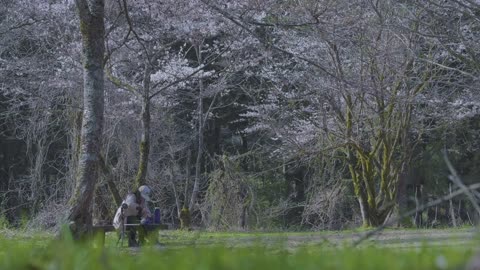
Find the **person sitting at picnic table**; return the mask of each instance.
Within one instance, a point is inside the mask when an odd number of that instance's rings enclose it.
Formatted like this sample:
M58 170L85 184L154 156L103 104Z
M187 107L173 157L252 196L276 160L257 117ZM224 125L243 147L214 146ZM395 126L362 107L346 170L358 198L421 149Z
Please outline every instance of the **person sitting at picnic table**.
M152 215L147 205L150 200L151 188L145 185L141 185L136 191L128 193L125 199L123 200L121 205L116 212L113 222L115 229L119 231L121 237L128 236L128 247L134 247L145 244L145 238L147 237L148 242L152 244L157 243L157 230L149 231L147 224L151 223L152 219ZM136 232L138 229L138 243L136 239ZM137 226L124 226L126 225L139 225Z

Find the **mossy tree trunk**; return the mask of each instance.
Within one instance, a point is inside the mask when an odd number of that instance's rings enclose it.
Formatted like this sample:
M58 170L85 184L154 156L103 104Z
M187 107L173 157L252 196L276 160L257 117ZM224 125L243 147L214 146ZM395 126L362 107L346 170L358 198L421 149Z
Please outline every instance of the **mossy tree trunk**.
M135 39L141 47L142 55L144 63L142 86L136 84L135 82L130 83L116 76L111 72L110 67L107 66L107 75L110 81L119 88L126 90L130 92L140 99L142 103L141 120L142 127L141 132L141 136L139 146L139 161L136 176L131 188L136 189L141 186L146 184L146 180L148 171L149 156L151 145L150 139L151 135L151 99L161 93L165 89L163 88L154 93L155 88L162 85L160 83L152 84L151 79L153 64L160 55L161 54L155 53L154 46L149 42L139 37L134 29L134 24L129 12L128 4L126 0L118 1L118 2L123 11L127 23L130 31Z
M139 187L146 184L146 178L148 167L150 149L151 125L150 95L151 71L151 65L148 59L145 62L145 67L143 83L143 94L142 92L143 100L141 117L142 125L142 131L140 145L140 158L139 162L138 169L135 181L135 188Z
M69 202L70 206L68 216L69 227L75 239L80 239L90 234L92 223L92 206L98 174L98 168L101 144L100 143L103 125L104 101L104 74L103 70L104 62L104 37L105 33L104 20L104 0L76 0L76 5L78 9L83 46L84 94L84 104L83 109L80 152L78 164L78 169L75 186L74 193Z
M184 206L181 210L180 213L179 217L180 221L180 228L183 230L188 230L190 229L190 225L191 217L190 212L188 208Z
M393 36L384 23L392 16L390 3L375 6L375 15L370 19L375 20L377 27L370 27L358 32L355 38L355 51L347 51L341 43L334 39L326 41L335 79L335 92L328 98L330 107L335 117L335 126L329 136L344 154L345 159L352 181L355 196L359 203L363 225L369 227L382 225L398 206L397 194L404 183L400 182L400 175L404 172L412 154L411 148L415 146L415 141L411 142L409 129L412 117L414 98L427 87L433 76L433 65L423 65L419 70L418 57L429 58L429 52L419 46L418 37L408 32ZM413 32L418 31L418 25L412 24Z
M395 99L387 100L379 99L374 103L379 113L369 129L375 134L365 143L353 137L354 117L354 106L352 96L346 94L345 99L346 108L345 121L347 144L345 148L346 157L356 196L359 202L364 226L371 227L382 225L394 210L398 210L399 205L397 196L405 183L400 179L410 159L411 153L410 149L405 149L404 141L408 139L408 129L413 109L412 104L405 104ZM425 77L422 82L411 89L402 89L403 83L399 80L389 95L394 97L398 95L400 90L407 92L409 96L414 96L426 87L428 81Z

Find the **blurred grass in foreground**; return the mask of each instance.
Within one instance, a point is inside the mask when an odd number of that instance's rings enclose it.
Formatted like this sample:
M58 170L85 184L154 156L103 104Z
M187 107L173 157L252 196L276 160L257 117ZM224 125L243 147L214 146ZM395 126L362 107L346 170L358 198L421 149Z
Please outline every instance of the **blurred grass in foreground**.
M425 246L414 248L406 248L398 249L373 246L358 248L334 248L324 245L305 246L292 249L285 248L281 245L268 247L257 245L246 247L226 247L221 245L200 247L169 248L168 243L164 249L150 248L143 248L139 251L132 250L127 248L117 248L110 246L106 248L96 248L91 244L76 244L67 236L62 240L47 240L42 236L39 240L34 237L29 239L5 238L0 236L0 269L25 269L34 270L47 269L51 270L62 269L157 269L170 269L188 270L199 269L297 269L387 269L391 270L402 269L462 269L473 252L473 246L439 247L431 247Z

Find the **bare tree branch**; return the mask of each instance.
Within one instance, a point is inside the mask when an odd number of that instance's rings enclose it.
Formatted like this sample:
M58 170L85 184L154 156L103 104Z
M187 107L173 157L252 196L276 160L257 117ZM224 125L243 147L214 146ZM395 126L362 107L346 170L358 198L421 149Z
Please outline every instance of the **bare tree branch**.
M240 27L246 31L254 37L266 47L271 48L286 55L303 61L317 68L327 75L335 79L340 79L336 75L329 71L323 66L310 59L300 55L298 55L287 50L279 47L275 45L270 42L267 42L261 38L259 38L257 34L246 26L240 20L235 18L234 16L223 10L208 0L200 0L209 7L217 12L236 25ZM344 83L349 84L345 80Z
M116 86L120 88L128 91L137 96L140 96L138 89L117 77L112 74L110 67L106 66L105 67L105 71L108 78L110 82L111 82Z
M461 189L466 195L479 215L480 215L480 207L476 199L470 190L463 183L457 173L455 169L448 158L448 156L446 150L444 150L443 153L444 159L447 166L451 174L448 178Z

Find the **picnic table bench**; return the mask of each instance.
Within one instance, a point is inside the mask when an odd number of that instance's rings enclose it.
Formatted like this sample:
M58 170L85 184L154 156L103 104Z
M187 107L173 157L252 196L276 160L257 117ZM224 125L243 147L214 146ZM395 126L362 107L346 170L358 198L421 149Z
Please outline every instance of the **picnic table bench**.
M96 225L92 226L93 232L95 236L99 237L100 243L98 243L102 246L104 246L105 240L105 236L107 232L111 232L116 231L116 230L113 225ZM126 230L133 228L137 229L141 226L142 226L148 230L166 230L168 229L168 225L164 224L128 224L124 226Z

